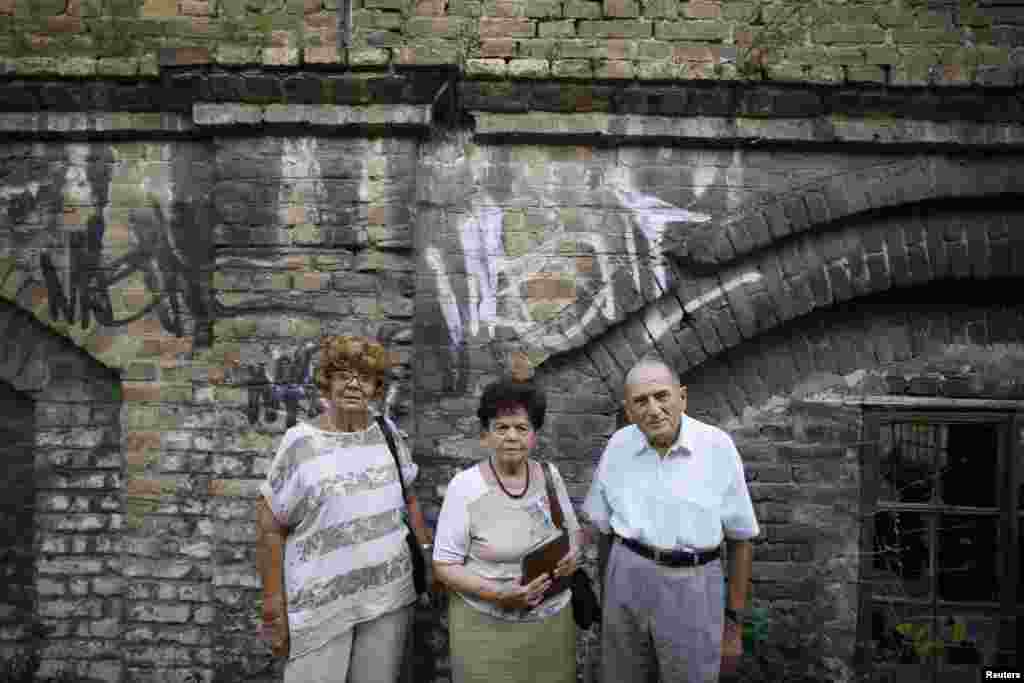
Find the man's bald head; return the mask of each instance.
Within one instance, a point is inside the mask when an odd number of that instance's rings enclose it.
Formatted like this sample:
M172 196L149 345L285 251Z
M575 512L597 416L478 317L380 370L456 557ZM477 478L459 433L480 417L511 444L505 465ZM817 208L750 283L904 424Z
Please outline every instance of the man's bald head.
M643 432L650 444L662 453L666 452L678 435L682 416L686 408L686 388L681 385L678 375L673 369L661 360L652 358L639 361L627 374L623 402L627 418Z
M647 358L641 360L633 366L626 376L624 385L628 388L631 384L635 384L645 378L660 376L664 382L679 386L681 382L677 372L667 364L659 359L655 358Z

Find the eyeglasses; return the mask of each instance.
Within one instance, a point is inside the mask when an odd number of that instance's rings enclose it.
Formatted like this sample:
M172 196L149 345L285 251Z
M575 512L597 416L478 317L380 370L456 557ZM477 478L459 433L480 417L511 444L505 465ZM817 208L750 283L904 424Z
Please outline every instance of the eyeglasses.
M333 373L332 378L339 378L346 386L354 380L361 384L365 383L367 384L375 382L375 376L353 370L340 370Z

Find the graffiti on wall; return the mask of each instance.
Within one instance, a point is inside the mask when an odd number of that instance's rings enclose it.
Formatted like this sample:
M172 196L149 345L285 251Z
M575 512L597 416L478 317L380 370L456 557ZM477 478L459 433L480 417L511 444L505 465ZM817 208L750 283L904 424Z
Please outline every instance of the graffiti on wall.
M250 424L265 423L275 423L283 410L287 427L295 426L300 411L311 419L322 412L317 389L314 382L319 346L316 342L308 342L293 349L273 349L269 361L247 364L238 369L239 377L237 381L245 387L247 392L247 403L246 414Z
M178 337L195 336L198 344L205 343L212 312L206 284L212 265L212 238L204 207L180 188L179 173L172 164L158 165L159 171L151 173L142 159L120 159L115 145L72 144L61 147L62 157L40 164L35 160L12 166L10 181L0 193L0 222L10 254L38 254L33 264L22 264L17 291L7 293L13 300L41 286L46 292L49 319L88 330L95 323L107 327L124 326L154 313L164 330ZM177 190L186 198L175 199Z
M243 364L231 370L229 374L230 382L243 386L247 393L246 415L250 424L276 424L279 418L283 415L286 428L294 426L301 417L312 419L324 412L326 405L315 382L319 361L319 342L307 342L296 346L272 349L267 360ZM386 416L391 416L399 394L396 382L391 382L378 410ZM386 337L380 341L386 345L392 344L394 340Z
M176 243L175 235L181 235L184 226L195 226L197 211L193 206L180 205L167 216L161 206L153 204L152 220L138 219L131 224L135 244L126 255L108 261L103 258L105 223L101 214L93 215L85 231L65 233L67 265L63 272L56 266L50 254L45 252L40 255L40 267L48 294L49 314L54 321L62 320L88 328L93 315L102 326L124 326L155 311L165 331L180 337L191 335L184 322L188 316L204 321L210 318L202 287L202 260L208 257L200 239L187 240L184 244ZM116 315L111 302L111 292L136 276L140 276L148 297Z
M516 338L527 350L544 356L570 349L586 341L584 330L598 322L606 326L623 318L626 309L614 284L616 276L631 280L630 292L663 292L673 284L663 245L669 231L710 221L709 213L676 206L653 195L624 185L611 185L605 192L610 211L577 212L573 226L561 221L554 211L543 239L521 254L506 253L508 210L487 197L457 221L459 243L455 251L462 254L462 262L451 268L440 244L426 247L423 260L434 275L440 309L452 349L460 349L470 340L486 342L497 337ZM568 309L571 313L556 330L548 323ZM464 279L455 276L464 271Z

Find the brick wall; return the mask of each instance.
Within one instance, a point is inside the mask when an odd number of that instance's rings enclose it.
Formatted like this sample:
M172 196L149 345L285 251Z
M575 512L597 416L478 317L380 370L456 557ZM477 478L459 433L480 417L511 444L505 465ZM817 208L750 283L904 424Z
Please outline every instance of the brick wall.
M5 650L4 656L9 659L30 637L29 623L33 612L34 584L35 480L33 449L35 438L35 407L30 397L20 393L5 383L0 385L0 411L6 418L0 429L0 441L3 445L0 457L7 475L0 502L0 553L3 557L3 587L0 591L0 644ZM13 641L15 648L8 647Z
M48 676L64 668L74 675L113 680L118 675L122 630L121 532L123 520L124 464L121 456L120 383L116 376L21 310L5 303L0 311L0 323L4 336L2 378L19 392L16 412L4 414L7 429L17 429L14 453L21 449L23 461L7 470L13 474L12 485L27 474L32 480L9 492L4 499L21 501L23 514L33 513L31 521L16 530L31 537L27 548L18 538L12 548L16 556L31 550L28 571L20 561L4 566L32 582L23 591L30 602L30 613L18 615L16 624L4 626L4 640L21 640L14 652L22 656L36 654L41 660L40 673ZM21 414L21 422L11 420Z
M623 79L630 80L743 79L795 81L1013 86L1019 79L1022 14L1018 8L984 2L924 3L881 0L846 6L825 2L758 2L754 0L421 0L301 0L242 2L235 0L74 0L70 2L5 0L0 5L0 71L23 76L157 76L162 67L195 64L287 66L309 65L380 69L392 65L456 65L472 78L531 79Z
M818 312L740 345L686 375L692 413L722 425L732 433L743 456L751 494L764 531L754 547L753 604L770 607L773 621L767 640L744 665L744 675L755 680L841 679L853 659L860 584L868 558L860 551L861 525L874 523L861 507L861 471L871 445L864 442L862 400L884 398L891 408L922 406L929 399L950 407L977 399L1019 400L1024 394L1024 375L1019 371L1021 308L1001 287L963 283L870 297L853 306ZM797 663L785 650L796 648L811 656Z
M433 71L373 75L181 69L162 82L17 80L2 84L11 97L0 123L15 134L0 147L0 290L5 300L0 378L34 402L37 474L35 577L38 616L53 633L39 646L45 674L66 670L105 681L276 680L280 667L255 638L259 585L254 566L253 500L286 423L315 413L310 346L322 335L350 332L379 335L403 355L392 410L413 441L423 475L416 485L429 517L436 516L447 481L480 456L475 408L483 383L525 365L549 391L550 411L539 454L557 459L576 502L583 498L605 439L617 427L623 373L646 352L659 352L689 376L694 414L732 429L751 467L757 504L768 529L755 572L759 600L781 615L772 667L846 666L850 615L828 610L825 596L847 599L857 558L850 556L850 499L857 484L850 452L860 417L835 399L930 387L942 394L1018 398L1016 385L990 381L1015 363L1020 330L1018 310L996 304L1022 272L1019 103L1011 93L964 91L955 99L924 91L812 88L521 83L458 84ZM444 681L448 668L441 611L418 614L417 673ZM802 659L785 634L802 612L826 622L835 642ZM576 119L605 102L622 103L617 117ZM923 306L929 298L965 304L953 315ZM845 558L837 565L817 566L823 555ZM871 302L897 289L909 296ZM729 118L728 137L711 124ZM289 92L302 103L280 104Z

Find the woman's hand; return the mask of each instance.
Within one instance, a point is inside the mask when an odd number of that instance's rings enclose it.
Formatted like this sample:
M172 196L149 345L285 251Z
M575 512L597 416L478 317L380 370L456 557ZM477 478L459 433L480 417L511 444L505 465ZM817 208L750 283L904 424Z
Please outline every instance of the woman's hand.
M499 594L497 604L504 609L509 610L519 609L521 610L532 609L541 603L546 592L551 585L552 581L549 574L543 574L527 585L513 584L503 589Z
M556 566L554 573L554 577L568 577L575 573L577 567L580 554L580 549L572 550L563 557Z
M727 618L724 620L723 637L721 647L721 653L720 674L731 675L736 672L739 661L743 654L742 625Z
M262 615L264 633L266 634L273 655L277 657L288 657L290 648L290 641L288 619L284 601L280 596L267 596L264 600Z

